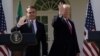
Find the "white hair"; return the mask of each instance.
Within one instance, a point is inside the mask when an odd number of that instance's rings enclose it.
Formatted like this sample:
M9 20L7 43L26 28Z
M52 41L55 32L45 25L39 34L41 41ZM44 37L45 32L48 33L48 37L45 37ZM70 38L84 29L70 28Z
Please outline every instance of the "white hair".
M70 5L68 4L63 4L63 8L70 8Z

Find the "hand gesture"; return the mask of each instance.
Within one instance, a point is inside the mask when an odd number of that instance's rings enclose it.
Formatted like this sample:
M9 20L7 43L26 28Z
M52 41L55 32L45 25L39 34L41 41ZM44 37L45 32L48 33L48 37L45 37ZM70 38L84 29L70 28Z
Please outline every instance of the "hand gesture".
M26 16L23 16L23 18L22 16L18 22L18 25L21 26L27 23L27 21L24 21L27 19Z
M59 15L62 15L63 13L63 3L60 2L58 6L59 11Z

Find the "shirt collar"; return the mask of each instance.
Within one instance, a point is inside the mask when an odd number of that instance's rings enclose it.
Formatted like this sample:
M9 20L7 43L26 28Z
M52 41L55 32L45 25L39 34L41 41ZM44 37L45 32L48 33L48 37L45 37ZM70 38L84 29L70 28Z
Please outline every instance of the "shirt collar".
M34 19L33 22L34 24L36 21L36 19Z

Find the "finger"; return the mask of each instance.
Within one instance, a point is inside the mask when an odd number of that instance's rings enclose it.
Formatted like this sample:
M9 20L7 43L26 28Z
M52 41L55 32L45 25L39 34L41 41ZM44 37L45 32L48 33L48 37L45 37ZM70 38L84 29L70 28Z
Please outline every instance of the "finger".
M25 21L26 20L26 16L22 16L24 17L21 17L19 21Z
M59 6L60 5L63 3L59 2Z
M58 7L60 7L62 3L60 2L59 1Z

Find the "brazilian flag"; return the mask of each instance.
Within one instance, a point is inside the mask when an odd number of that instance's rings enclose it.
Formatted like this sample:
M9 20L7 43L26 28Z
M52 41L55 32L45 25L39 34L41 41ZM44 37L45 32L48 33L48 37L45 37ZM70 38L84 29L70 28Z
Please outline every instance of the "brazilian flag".
M16 18L17 22L18 22L21 16L22 17L23 16L23 12L22 7L21 0L19 0L18 4L19 2L18 6L17 13L17 20Z

